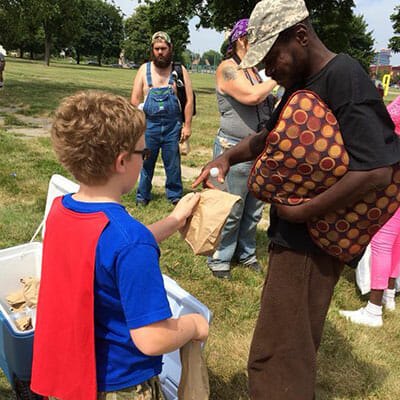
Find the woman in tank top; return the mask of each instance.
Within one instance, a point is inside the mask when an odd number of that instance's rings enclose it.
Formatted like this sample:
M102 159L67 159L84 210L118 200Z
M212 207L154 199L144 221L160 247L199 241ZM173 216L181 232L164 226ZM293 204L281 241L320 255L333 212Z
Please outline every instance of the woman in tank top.
M218 107L220 114L220 127L214 144L214 158L235 145L245 137L263 129L273 110L274 98L270 93L277 83L271 79L263 83L255 67L246 71L237 68L247 51L248 45L247 33L248 19L242 19L236 23L230 34L227 58L221 63L216 72L216 91ZM208 260L208 265L215 277L230 279L230 266L232 259L243 265L261 273L262 269L257 260L256 255L255 235L257 225L261 218L264 203L253 197L247 190L247 181L253 162L245 162L231 167L226 177L227 188L230 193L241 196L242 201L236 204L229 217L222 233L221 243L218 250Z

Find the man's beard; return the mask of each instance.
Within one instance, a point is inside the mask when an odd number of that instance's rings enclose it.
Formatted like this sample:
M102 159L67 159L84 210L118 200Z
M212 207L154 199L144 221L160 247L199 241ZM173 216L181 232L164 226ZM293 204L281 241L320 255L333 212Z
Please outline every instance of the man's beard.
M172 51L169 51L165 57L163 56L156 57L153 52L152 56L152 60L155 66L162 69L170 66L172 59Z

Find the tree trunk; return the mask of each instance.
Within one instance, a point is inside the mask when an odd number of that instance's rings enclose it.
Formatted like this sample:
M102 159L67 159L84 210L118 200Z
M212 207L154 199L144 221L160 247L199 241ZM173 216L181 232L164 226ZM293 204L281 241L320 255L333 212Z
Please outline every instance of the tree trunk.
M98 58L98 65L101 66L102 57L100 53L97 58Z
M76 51L76 59L78 66L80 63L80 52Z
M50 57L51 39L51 34L45 33L45 65L48 66L49 66L50 62Z
M30 59L33 60L34 58L34 54L32 50L30 52Z
M20 58L23 59L24 51L24 50L21 46L20 51Z

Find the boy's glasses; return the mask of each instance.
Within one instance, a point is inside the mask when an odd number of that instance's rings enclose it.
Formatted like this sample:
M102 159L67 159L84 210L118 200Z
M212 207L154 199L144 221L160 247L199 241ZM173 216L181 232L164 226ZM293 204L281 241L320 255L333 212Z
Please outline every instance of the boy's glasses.
M149 159L151 154L151 150L147 148L142 149L144 150L134 150L133 153L140 154L142 155L143 162L144 161Z

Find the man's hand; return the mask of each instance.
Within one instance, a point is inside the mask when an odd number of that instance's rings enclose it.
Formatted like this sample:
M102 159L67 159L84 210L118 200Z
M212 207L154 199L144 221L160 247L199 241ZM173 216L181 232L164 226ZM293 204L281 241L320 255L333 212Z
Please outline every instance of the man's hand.
M276 208L279 217L293 223L303 223L307 221L310 217L306 203L295 206L290 206L278 204L273 204Z
M180 141L182 142L188 139L191 135L191 127L185 124L182 128L181 130L181 134Z
M203 187L215 189L217 188L208 182L209 173L212 168L218 168L219 172L217 180L221 183L223 183L228 172L230 167L230 165L227 159L223 153L222 155L218 157L209 163L204 166L200 174L196 179L191 186L191 188L196 188L201 182L203 185Z

